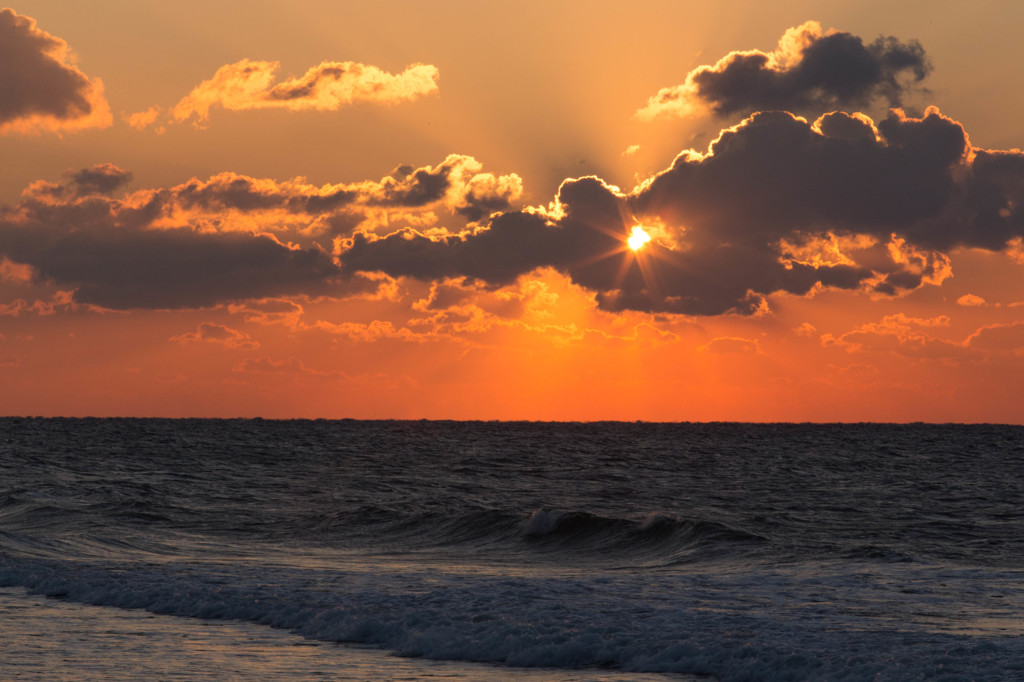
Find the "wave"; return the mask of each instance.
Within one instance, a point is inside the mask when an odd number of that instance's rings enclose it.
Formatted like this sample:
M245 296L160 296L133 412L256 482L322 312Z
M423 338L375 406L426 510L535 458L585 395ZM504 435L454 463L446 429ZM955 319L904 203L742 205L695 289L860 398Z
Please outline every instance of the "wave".
M394 552L406 549L460 551L478 558L488 554L496 559L558 560L562 558L586 556L591 560L618 565L667 565L733 555L766 543L765 537L712 521L683 519L665 513L652 513L640 520L606 516L587 511L564 511L545 509L518 513L504 510L484 509L437 510L416 512L369 506L341 514L318 514L289 522L281 531L300 532L322 544L347 543L366 549L374 546Z
M586 512L563 512L546 509L534 511L523 528L524 538L533 545L547 549L562 549L608 557L612 561L628 557L634 562L671 564L733 555L760 545L767 540L762 536L712 521L685 519L658 512L651 513L642 521L606 517Z
M151 559L172 558L180 555L184 536L169 526L170 519L164 514L139 501L88 502L81 500L61 499L44 493L24 491L10 491L0 498L0 550L20 557L98 559L130 556Z
M100 558L139 552L173 555L184 546L220 542L224 547L255 542L268 546L297 545L321 549L345 549L396 554L412 551L419 556L434 551L447 560L458 554L482 560L559 562L584 557L607 566L665 566L731 556L766 543L764 537L712 521L685 519L656 511L645 518L623 518L586 511L564 511L542 508L531 512L472 508L414 510L370 505L347 509L262 517L245 514L198 515L195 510L178 510L166 504L149 506L137 500L61 502L43 494L9 494L0 499L0 547L16 555L59 558L72 555Z
M367 566L359 570L313 570L270 566L192 565L106 566L73 562L15 560L0 555L0 586L21 586L36 594L89 604L136 609L183 617L242 620L291 631L309 639L377 645L404 656L483 662L507 666L569 668L600 667L639 672L678 672L734 680L856 679L1016 679L1024 652L1024 636L974 640L961 635L915 634L871 627L857 614L834 615L822 621L822 614L798 595L786 602L790 607L767 619L762 611L765 601L784 600L794 585L769 572L727 577L660 575L650 573L561 577L447 574L426 572L393 573ZM843 576L818 578L813 589L863 590L850 596L870 598L871 589ZM722 589L742 593L747 599L728 604L722 602ZM976 575L957 576L947 570L945 577L968 584Z

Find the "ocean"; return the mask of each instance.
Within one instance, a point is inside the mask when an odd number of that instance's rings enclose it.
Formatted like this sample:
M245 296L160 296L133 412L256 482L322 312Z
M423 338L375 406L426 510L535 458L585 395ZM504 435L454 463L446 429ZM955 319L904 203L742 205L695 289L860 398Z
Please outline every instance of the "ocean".
M404 421L321 421L6 418L0 429L0 679L133 679L572 680L1024 680L1024 427L988 425L561 423Z

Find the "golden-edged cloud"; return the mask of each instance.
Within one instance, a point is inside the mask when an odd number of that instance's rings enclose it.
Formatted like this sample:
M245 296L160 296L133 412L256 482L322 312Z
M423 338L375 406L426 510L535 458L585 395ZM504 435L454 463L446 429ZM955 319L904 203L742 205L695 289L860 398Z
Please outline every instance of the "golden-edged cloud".
M209 118L211 110L218 107L233 111L260 109L284 109L294 111L335 111L360 102L390 104L411 100L438 92L438 67L427 64L414 64L397 74L389 73L375 66L352 62L326 61L309 69L301 76L276 82L280 62L244 59L235 63L220 67L212 77L198 85L167 112L167 120L175 122L192 121L201 127ZM158 120L159 109L151 108L125 118L132 127L142 129Z
M874 296L898 296L926 285L941 285L952 273L951 249L975 248L1012 253L1024 233L1024 152L975 149L959 123L931 109L918 119L896 110L877 124L866 116L832 112L812 122L785 112L759 113L723 131L704 153L687 149L669 167L627 193L594 177L564 180L552 205L514 210L523 188L519 176L487 174L473 157L452 154L435 166L400 167L380 180L315 186L300 178L282 181L226 173L154 190L137 190L117 199L131 176L109 163L66 175L62 183L37 182L29 187L18 205L0 210L0 258L29 269L35 279L75 292L75 302L112 308L195 307L290 296L365 296L406 277L431 282L467 280L472 286L501 287L537 269L552 268L594 295L600 309L696 315L764 314L771 294L812 295L824 288L861 290ZM645 224L653 240L635 253L625 245L632 227Z
M595 177L565 179L550 206L515 208L523 193L520 176L488 174L474 157L452 154L434 166L400 166L380 180L314 186L301 177L283 181L228 172L167 187L125 193L131 174L109 163L66 175L62 183L33 182L17 205L0 208L0 258L31 273L32 280L74 291L75 302L112 308L199 307L302 296L383 296L401 277L444 285L434 290L440 302L463 292L501 288L537 270L552 269L591 294L601 310L706 315L767 313L772 293L810 296L825 288L859 290L876 297L898 296L927 285L940 285L952 275L951 250L968 247L1017 255L1024 240L1024 152L973 148L961 124L930 107L918 118L895 109L877 123L865 114L831 111L812 121L784 111L759 112L722 131L705 152L685 150L666 168L627 193ZM885 37L866 46L858 38L809 23L788 32L774 53L736 53L692 78L708 101L722 102L734 72L754 74L757 97L775 97L779 106L899 99L908 78L917 83L928 71L921 46ZM229 108L333 109L353 101L406 99L436 90L436 68L418 65L394 76L364 65L324 63L300 77L275 83L277 64L247 60L222 68L177 105L175 118L204 121L214 106ZM636 252L627 247L627 238L640 225L653 239ZM722 112L758 104L750 98ZM388 336L380 326L369 335Z
M645 121L663 115L686 116L705 107L718 116L766 110L811 111L816 113L850 106L861 107L880 99L890 106L899 106L903 96L927 76L931 68L923 48L915 40L904 42L892 37L880 37L866 46L858 36L834 30L824 32L818 22L810 21L787 30L774 51L732 51L713 65L700 66L689 73L682 84L661 88L636 115Z
M102 82L98 79L91 79L72 63L69 47L65 41L38 28L35 20L6 8L0 11L0 79L0 134L50 132L59 133L111 126L112 120L109 105L104 95Z
M962 359L983 359L1001 355L1015 358L1024 355L1024 322L1018 321L987 324L977 329L961 340L944 338L935 332L950 327L950 318L944 315L932 318L918 318L900 313L886 316L879 322L862 324L838 336L828 333L821 335L822 346L840 348L850 353L884 353L921 358Z
M427 280L466 277L497 287L537 268L551 267L569 276L574 283L594 292L600 308L612 311L631 310L703 315L764 313L767 295L780 292L806 296L822 288L859 289L878 296L900 295L926 285L939 285L952 274L949 250L964 247L1010 252L1024 228L1024 152L973 149L961 124L930 108L920 119L895 110L877 125L866 116L832 112L812 122L785 112L761 112L722 132L705 153L689 150L679 155L671 166L627 194L594 177L565 180L551 208L505 212L474 232L436 235L408 229L381 236L357 232L337 255L346 272L375 271ZM657 225L656 238L635 255L624 246L635 224Z
M5 273L28 273L33 281L75 289L75 301L110 308L195 308L247 300L300 295L357 295L388 288L391 280L368 273L344 273L334 255L336 244L358 226L370 231L380 222L376 214L396 210L404 215L417 211L436 217L434 211L445 211L460 227L495 210L507 210L522 192L522 181L514 174L499 176L484 172L476 158L451 154L439 164L417 168L402 166L378 181L315 186L300 178L280 181L223 173L204 180L195 178L174 187L124 192L132 174L108 163L65 175L61 183L38 181L26 188L18 205L0 208L0 257Z
M973 294L966 294L959 297L956 301L957 304L961 306L972 307L985 306L987 301L983 298Z

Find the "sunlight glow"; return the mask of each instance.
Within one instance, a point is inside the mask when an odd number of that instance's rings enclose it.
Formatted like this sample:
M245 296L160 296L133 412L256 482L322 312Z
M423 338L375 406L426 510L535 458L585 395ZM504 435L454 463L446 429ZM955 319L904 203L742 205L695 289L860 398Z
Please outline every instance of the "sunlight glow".
M645 244L652 240L647 231L641 225L635 225L632 229L629 237L627 240L629 247L634 251L638 251Z

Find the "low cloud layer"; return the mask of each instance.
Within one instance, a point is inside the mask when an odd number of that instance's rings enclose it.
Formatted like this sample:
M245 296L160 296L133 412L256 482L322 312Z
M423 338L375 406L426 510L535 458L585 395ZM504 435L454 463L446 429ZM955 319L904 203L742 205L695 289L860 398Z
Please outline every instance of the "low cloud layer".
M564 181L552 208L505 213L470 235L429 235L406 229L384 237L357 233L339 255L346 272L375 271L427 280L467 277L496 287L536 268L552 267L595 293L601 308L701 315L752 314L767 310L766 296L780 292L806 296L823 287L861 290L877 295L898 295L928 284L940 284L953 273L947 252L961 246L1008 252L1024 233L1024 154L1018 151L991 151L972 148L961 125L931 108L922 118L910 118L897 110L876 126L867 116L833 112L812 123L785 112L760 113L721 133L706 153L684 151L671 166L628 194L592 177ZM625 243L634 224L642 224L655 239L635 255Z
M220 230L229 229L234 215L241 215L237 229L263 229L275 232L297 231L307 236L331 237L350 233L356 225L386 221L389 213L397 213L406 220L431 225L436 218L430 211L441 210L462 216L464 220L477 221L493 213L507 210L520 200L523 190L522 181L517 174L497 175L484 171L481 163L471 156L452 154L436 166L399 166L381 180L314 186L301 178L285 181L255 178L231 172L220 173L205 180L194 178L182 184L154 192L148 201L157 203L165 220L211 225Z
M892 296L942 282L952 275L950 252L963 246L1015 254L1024 234L1024 153L973 148L960 124L931 108L919 119L894 111L877 125L863 114L829 113L812 122L784 112L759 113L722 132L705 153L687 150L667 169L627 193L594 177L565 180L551 206L513 210L523 190L519 176L486 174L474 158L452 154L436 166L400 167L380 180L316 187L299 178L284 182L226 173L161 189L124 192L131 175L109 163L66 175L63 183L36 182L26 190L20 203L0 211L0 256L26 278L74 291L75 302L117 309L202 307L245 300L296 295L346 295L375 290L383 275L499 287L539 268L553 268L594 294L600 308L695 315L755 314L767 311L771 294L813 295L820 288L856 289L875 296ZM626 240L635 225L642 225L653 239L634 254Z
M65 175L63 183L39 181L27 188L17 206L0 208L0 260L25 279L75 290L75 301L113 309L148 308L196 308L250 299L295 295L343 295L376 289L375 279L344 273L333 256L334 241L360 224L364 230L376 228L377 213L393 212L431 224L440 209L463 222L489 214L492 209L508 209L523 191L519 176L485 173L476 158L453 154L437 165L418 168L402 166L380 180L315 187L300 179L281 182L224 172L206 180L194 179L170 188L138 190L120 197L132 175L109 163Z
M389 73L375 66L351 62L326 61L307 70L304 75L274 83L281 65L277 62L244 59L238 62L220 67L212 78L201 83L167 112L167 119L174 122L192 121L200 126L209 118L211 109L219 107L228 110L272 109L333 111L362 102L389 104L416 99L437 92L439 75L437 67L426 64L414 64L397 74ZM159 120L160 109L156 107L130 115L126 120L134 127L142 129Z
M68 43L40 29L33 18L17 14L12 9L1 9L0 14L0 81L0 133L70 132L86 128L110 126L112 122L109 106L104 96L102 82L98 79L91 79L71 63Z
M819 113L836 109L864 107L877 100L891 106L899 106L903 97L929 74L930 65L924 50L916 40L904 42L892 37L880 37L868 44L850 33L835 31L823 32L819 23L811 21L785 31L775 51L767 53L756 50L731 52L713 65L700 66L689 73L682 84L661 89L636 115L643 120L665 115L685 116L706 106L717 117L771 110Z

